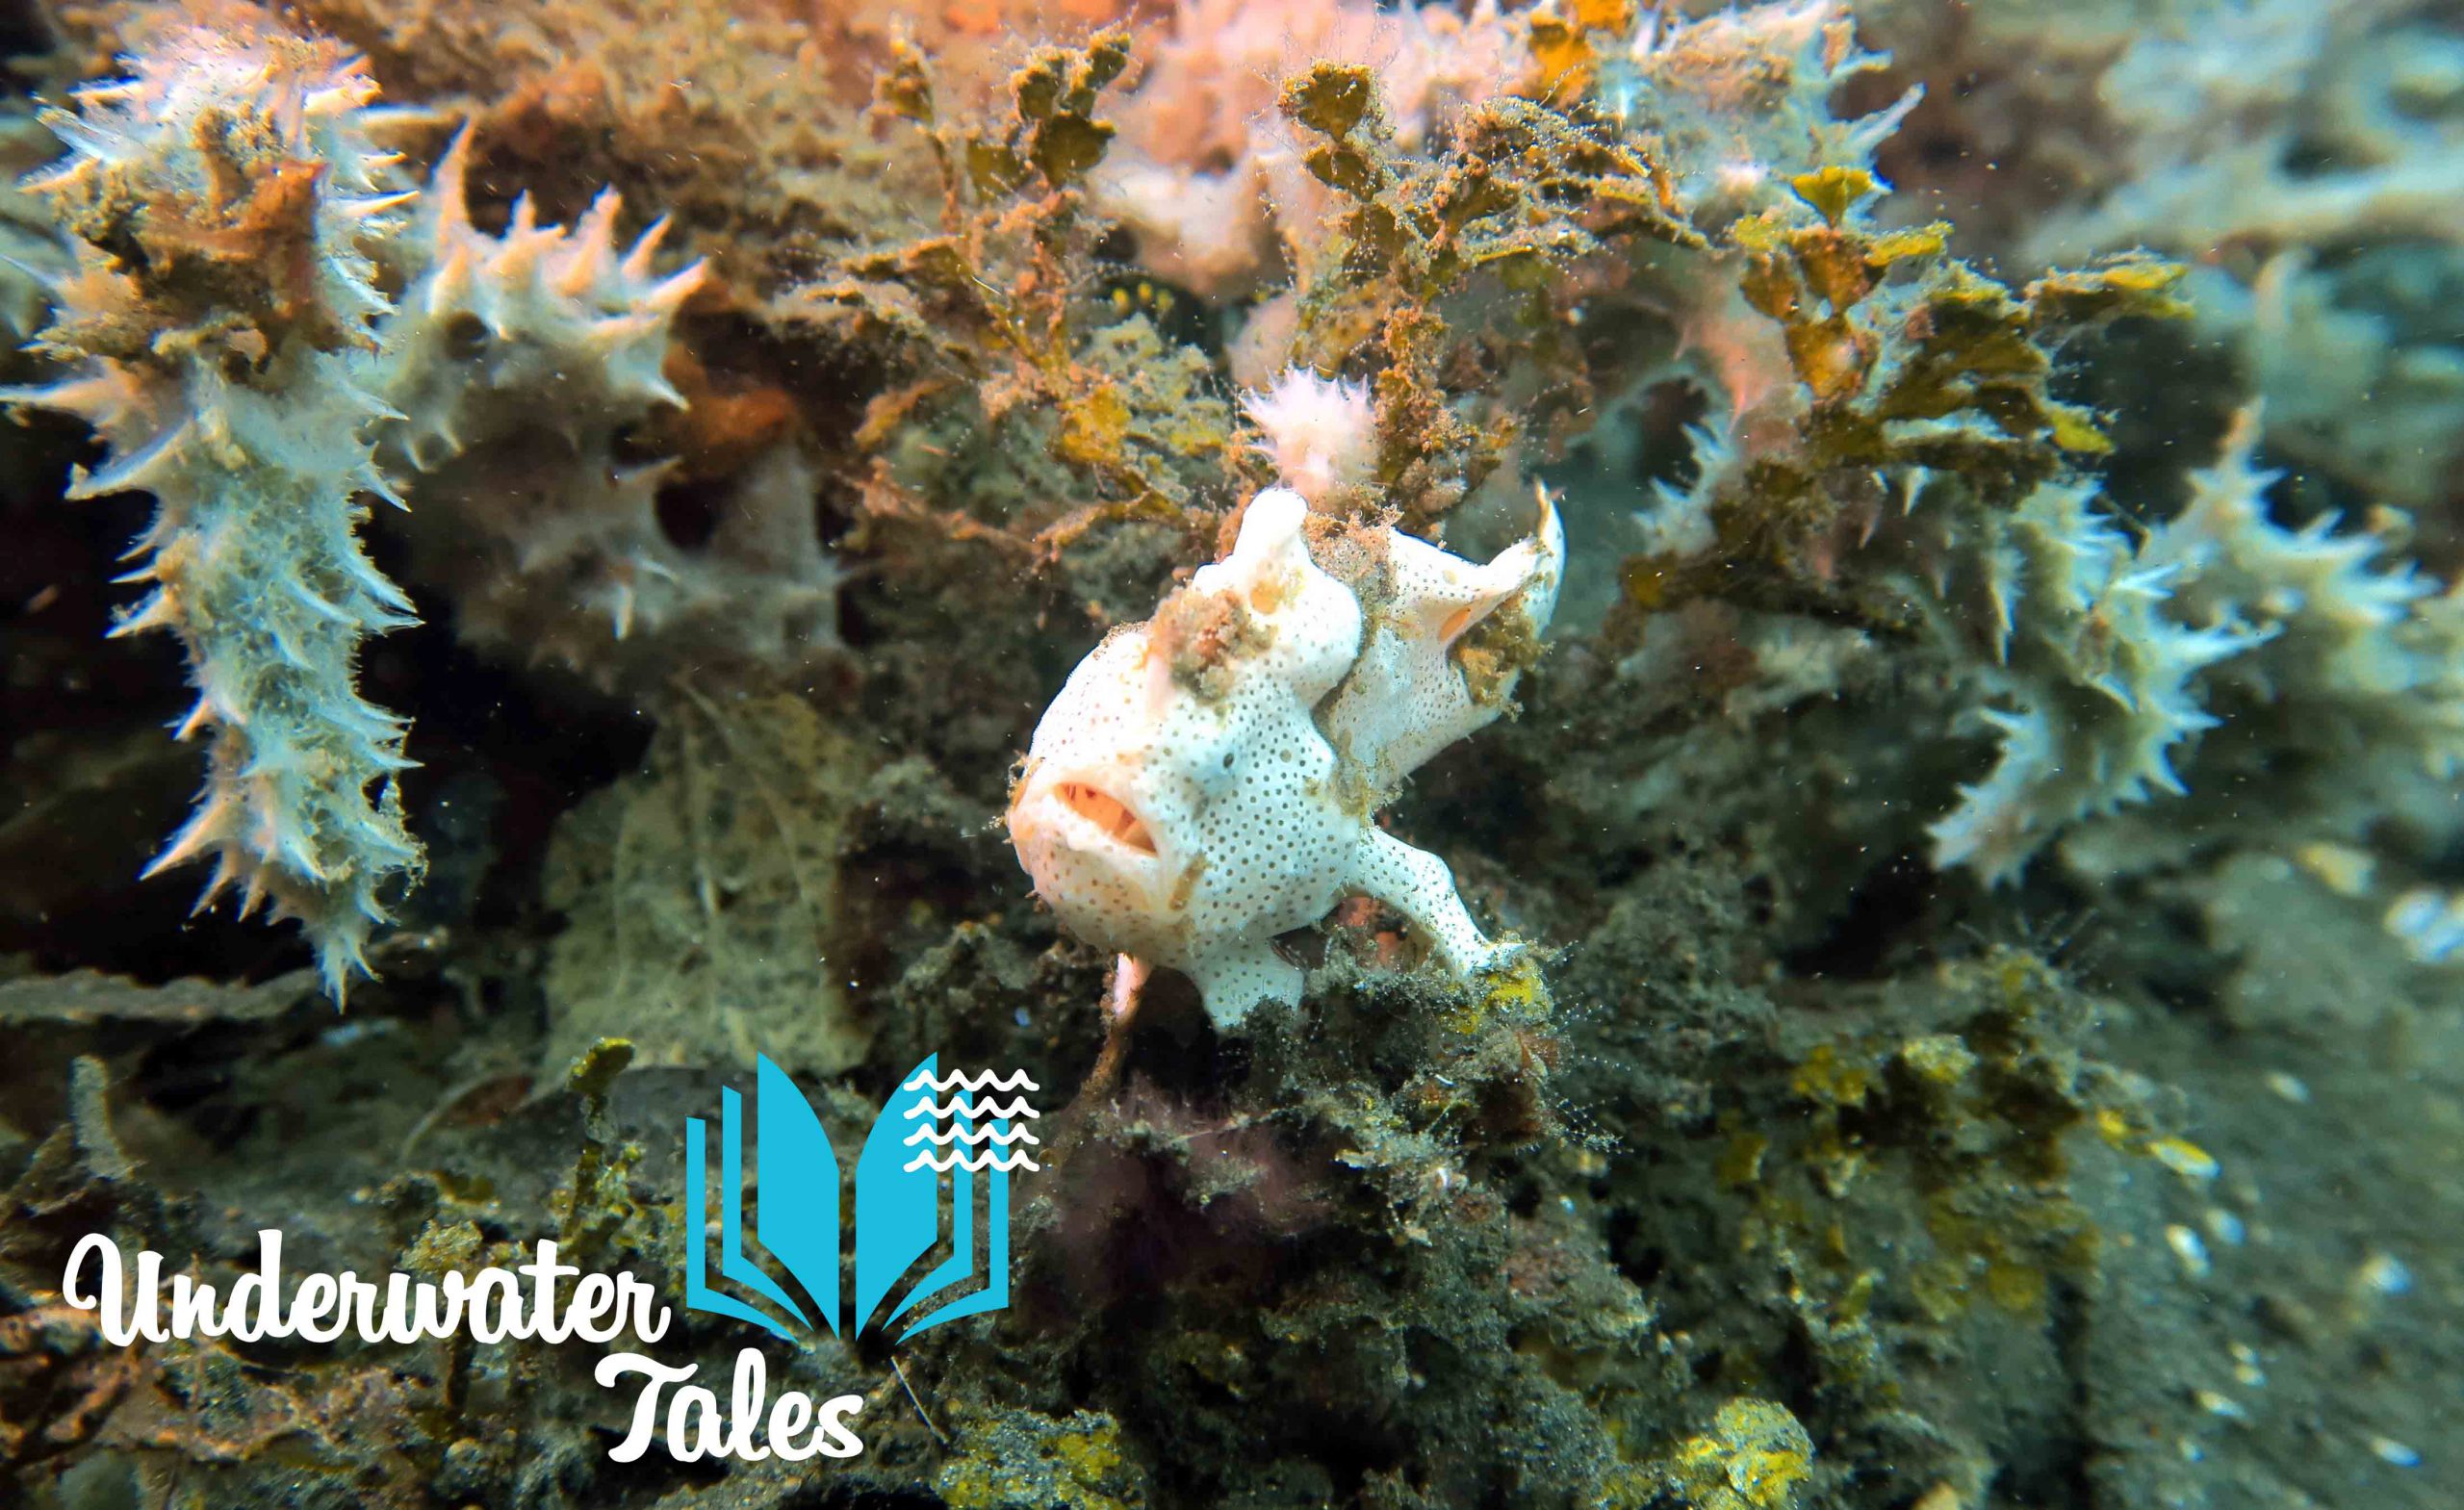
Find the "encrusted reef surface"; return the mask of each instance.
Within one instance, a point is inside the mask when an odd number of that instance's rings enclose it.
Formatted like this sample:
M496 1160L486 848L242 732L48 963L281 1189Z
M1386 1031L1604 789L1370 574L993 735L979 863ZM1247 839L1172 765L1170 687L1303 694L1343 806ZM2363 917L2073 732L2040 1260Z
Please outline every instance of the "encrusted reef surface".
M105 1507L1615 1506L1637 1510L2421 1510L2455 1504L2464 1460L2464 20L2431 0L38 0L7 10L0 184L0 1505ZM914 1336L785 1339L682 1305L690 1255L734 1227L688 1202L682 1130L774 1063L849 1158L902 1076L925 1061L1035 1076L1039 1168L1013 1176L1007 1306ZM647 1283L676 1313L653 1354L723 1393L744 1347L782 1388L861 1396L855 1458L613 1458L633 1408L580 1342L179 1337L121 1347L63 1289L88 1234L227 1288L271 1227L290 1273L470 1275L555 1241L566 1263Z

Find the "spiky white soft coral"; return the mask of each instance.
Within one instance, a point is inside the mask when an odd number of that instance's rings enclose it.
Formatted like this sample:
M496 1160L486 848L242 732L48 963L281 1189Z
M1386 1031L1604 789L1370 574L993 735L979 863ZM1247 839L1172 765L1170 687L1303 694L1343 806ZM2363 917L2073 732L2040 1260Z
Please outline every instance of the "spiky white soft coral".
M1367 484L1373 474L1376 454L1374 411L1366 386L1322 377L1303 369L1286 370L1266 392L1245 396L1243 408L1266 434L1257 448L1272 462L1282 484L1316 505L1339 492Z
M2464 595L2386 555L2386 542L2371 532L2340 530L2331 516L2290 529L2270 518L2266 493L2280 474L2256 466L2258 417L2254 408L2237 417L2215 466L2192 472L2190 502L2133 545L2086 486L2042 486L1997 531L1985 551L1985 596L1995 617L1986 681L2011 709L1982 715L2004 733L2000 764L1933 829L1938 863L1964 862L2002 881L2064 828L2156 795L2186 792L2176 757L2226 709L2277 722L2258 764L2248 739L2234 745L2245 764L2228 770L2236 802L2252 803L2267 780L2321 780L2362 790L2400 770L2445 781L2464 759ZM2289 806L2333 812L2338 803L2316 794Z
M666 223L654 222L628 246L618 241L619 198L604 191L571 228L540 223L526 197L517 201L501 235L475 228L465 207L468 134L445 153L399 244L406 290L389 327L399 354L388 365L384 394L409 420L390 434L388 457L416 477L419 511L404 524L420 573L453 594L464 639L570 668L606 687L690 661L796 669L837 646L835 596L840 575L819 540L813 470L786 440L726 480L708 538L679 543L659 520L659 493L675 479L675 463L627 457L622 436L684 398L664 371L679 314L705 280L702 262L662 276L654 264Z
M2218 661L2241 653L2268 636L2228 614L2186 625L2166 611L2177 586L2175 565L2150 560L2095 503L2092 486L2047 484L2024 500L1987 557L1986 594L1993 614L1993 662L1984 673L1997 699L2015 705L1980 714L2003 735L1999 760L1989 778L1963 790L1960 806L1931 827L1937 865L1968 864L1995 883L2012 879L2036 850L2071 822L2185 788L2173 763L2177 746L2217 723L2194 688L2194 678Z
M2215 466L2191 473L2191 499L2180 514L2152 532L2146 555L2179 572L2184 604L2194 612L2237 612L2274 633L2265 652L2232 670L2258 700L2311 706L2317 715L2301 720L2307 744L2349 753L2380 748L2416 755L2426 769L2445 778L2464 763L2464 603L2409 562L2387 559L2387 542L2369 530L2343 529L2333 515L2323 515L2295 529L2270 519L2266 494L2282 473L2255 465L2261 415L2255 404L2237 415Z
M384 374L386 395L409 419L401 445L414 465L424 471L500 428L505 395L562 394L570 400L560 418L569 435L590 422L592 408L685 403L662 371L675 316L706 278L701 261L661 278L652 265L667 224L658 220L621 253L614 233L621 200L604 190L573 228L540 224L528 196L518 198L502 236L481 233L469 218L466 189L470 138L467 128L449 144L398 243L398 264L415 272L388 335L397 357ZM482 342L464 340L464 326L475 326Z
M1147 624L1116 630L1078 667L1039 724L1007 816L1012 839L1040 894L1077 936L1147 964L1166 964L1194 978L1217 1023L1229 1028L1261 1001L1297 1003L1303 972L1276 954L1274 935L1320 921L1346 895L1373 896L1400 911L1458 977L1501 957L1464 909L1444 861L1377 829L1373 813L1401 778L1439 749L1500 715L1551 614L1563 545L1546 499L1539 533L1483 568L1384 527L1343 533L1351 580L1340 579L1311 555L1311 533L1336 534L1296 491L1276 487L1250 501L1231 555L1199 571Z
M366 112L376 89L361 62L333 44L230 27L172 34L120 81L90 87L43 119L71 150L27 184L75 243L79 269L54 286L55 320L38 346L76 368L64 381L5 396L87 418L110 448L102 470L75 476L71 499L143 489L159 502L129 577L153 589L115 632L165 628L183 640L199 698L178 731L209 740L209 774L193 815L147 872L198 858L215 867L199 906L236 889L244 915L262 906L304 923L329 990L339 999L393 890L418 874L422 851L406 831L392 778L405 766L402 721L362 701L354 687L355 657L366 637L412 622L406 598L372 567L355 536L364 495L395 498L374 463L369 432L390 410L368 391L364 359L382 344L372 325L388 309L370 254L400 230L393 163L366 135Z
M224 889L303 922L332 994L366 969L365 941L422 864L391 781L404 767L404 723L356 696L354 660L365 637L411 622L409 601L370 563L355 535L369 495L399 504L392 481L416 474L426 485L414 527L455 562L483 561L500 596L531 615L503 632L555 647L569 618L586 618L603 645L686 609L729 621L737 643L835 633L828 610L835 576L815 537L809 474L789 449L747 470L728 517L689 568L657 528L654 467L615 468L608 438L654 405L683 401L663 374L675 314L700 282L700 268L655 276L656 227L620 253L610 194L571 229L540 225L525 203L500 238L476 231L464 209L465 143L457 141L422 197L370 138L376 89L363 63L331 42L288 36L269 21L167 34L117 82L94 86L44 119L72 150L28 184L79 251L77 271L53 281L54 320L38 346L75 368L62 382L0 396L85 417L111 448L101 471L75 478L72 499L141 488L161 505L130 577L155 586L116 632L165 627L185 641L200 698L179 731L211 739L210 774L193 817L151 868L210 859L209 901ZM450 473L467 447L497 442L486 477Z

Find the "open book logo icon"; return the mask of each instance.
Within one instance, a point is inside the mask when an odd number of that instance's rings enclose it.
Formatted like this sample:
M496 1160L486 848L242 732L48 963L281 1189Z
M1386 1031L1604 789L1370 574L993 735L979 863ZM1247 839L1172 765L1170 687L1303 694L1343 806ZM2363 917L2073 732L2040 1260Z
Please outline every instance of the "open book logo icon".
M1021 1092L1040 1089L1024 1072L940 1075L931 1055L903 1080L871 1125L854 1170L853 1305L842 1309L842 1207L840 1165L814 1111L784 1071L764 1056L757 1063L752 1236L767 1267L747 1247L743 1098L732 1087L722 1090L716 1270L733 1292L713 1288L701 1218L707 1210L707 1123L688 1117L685 1137L686 1308L753 1322L786 1340L821 1325L842 1337L895 1327L898 1342L941 1322L1004 1309L1010 1298L1010 1178L1015 1170L1038 1170L1030 1123L1040 1116ZM922 1260L938 1253L939 1261L916 1274ZM780 1278L781 1272L803 1292L801 1300Z

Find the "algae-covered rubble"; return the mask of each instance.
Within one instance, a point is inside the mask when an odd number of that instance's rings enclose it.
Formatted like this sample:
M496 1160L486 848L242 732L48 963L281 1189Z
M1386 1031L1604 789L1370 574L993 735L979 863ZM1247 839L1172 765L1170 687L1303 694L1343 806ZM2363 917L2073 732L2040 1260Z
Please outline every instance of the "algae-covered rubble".
M0 124L0 317L9 326L0 550L0 1504L106 1507L1616 1506L1638 1510L2243 1510L2446 1507L2458 1475L2464 1240L2464 500L2452 484L2458 30L2427 3L1546 0L635 4L632 0L47 0L14 12ZM544 1252L665 1310L659 1336L116 1334L91 1272L101 1246L233 1295L272 1234L283 1270L473 1294ZM957 1319L838 1326L875 1275L883 1109L1021 1071L1033 1115L972 1109L1033 1163L941 1185L919 1252L975 1267ZM853 1455L758 1453L750 1370L852 1431ZM711 1390L706 1418L607 1369L626 1351Z

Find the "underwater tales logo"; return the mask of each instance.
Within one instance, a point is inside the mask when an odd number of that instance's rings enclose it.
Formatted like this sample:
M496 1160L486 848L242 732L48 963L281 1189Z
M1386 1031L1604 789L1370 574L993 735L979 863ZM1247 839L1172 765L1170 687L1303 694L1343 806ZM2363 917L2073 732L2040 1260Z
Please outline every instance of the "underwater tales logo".
M931 1327L1010 1304L1011 1174L1036 1170L1035 1110L1021 1093L1041 1088L1022 1071L939 1074L937 1055L919 1062L879 1111L854 1162L852 1213L843 1214L841 1165L815 1111L786 1073L765 1056L757 1059L753 1144L746 1144L743 1096L731 1087L721 1093L719 1185L709 1187L707 1120L689 1116L684 1124L685 1309L749 1323L792 1344L825 1330L846 1341L870 1332L897 1344ZM167 1274L164 1255L145 1249L129 1265L112 1237L89 1233L70 1254L60 1292L68 1307L93 1314L101 1336L121 1348L205 1337L334 1344L349 1332L370 1345L468 1337L472 1340L656 1344L673 1318L653 1286L628 1272L595 1273L560 1261L557 1241L539 1240L528 1263L424 1276L303 1273L285 1289L280 1230L261 1230L258 1265L222 1292L190 1272ZM748 1344L738 1349L728 1397L694 1382L697 1365L667 1365L639 1351L610 1351L592 1371L601 1388L638 1390L613 1461L638 1461L657 1439L675 1461L852 1458L865 1449L849 1423L865 1403L856 1393L818 1401L794 1389L771 1396L766 1355ZM715 1237L707 1231L711 1194L719 1204ZM748 1151L754 1173L747 1246Z

